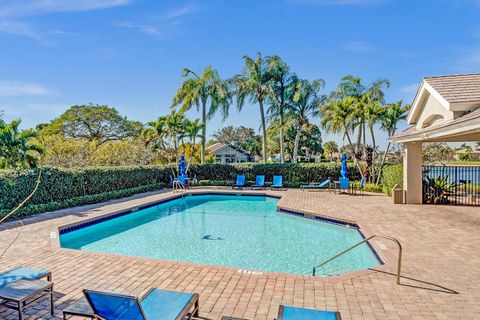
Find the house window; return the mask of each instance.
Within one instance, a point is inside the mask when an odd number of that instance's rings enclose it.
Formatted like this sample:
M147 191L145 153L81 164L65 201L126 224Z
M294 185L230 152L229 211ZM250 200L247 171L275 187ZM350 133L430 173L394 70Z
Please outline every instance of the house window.
M231 154L227 155L225 155L225 163L235 163L236 161L236 156Z
M216 157L216 162L218 162L222 163L222 157L223 156L219 155L214 156Z

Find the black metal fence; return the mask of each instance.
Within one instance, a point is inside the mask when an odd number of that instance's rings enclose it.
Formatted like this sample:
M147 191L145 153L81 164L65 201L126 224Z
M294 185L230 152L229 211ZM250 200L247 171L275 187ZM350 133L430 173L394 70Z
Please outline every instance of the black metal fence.
M459 205L480 206L480 166L423 166L423 203L428 204L442 204Z

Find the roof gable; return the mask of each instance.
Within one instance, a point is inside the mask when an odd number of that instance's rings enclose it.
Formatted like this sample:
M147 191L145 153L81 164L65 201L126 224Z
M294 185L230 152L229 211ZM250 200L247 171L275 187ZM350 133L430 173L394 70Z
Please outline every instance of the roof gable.
M414 100L407 120L409 124L416 124L423 112L426 104L429 99L434 99L449 112L466 112L470 111L474 108L480 106L480 74L465 74L463 75L456 75L429 77L424 78L418 90Z

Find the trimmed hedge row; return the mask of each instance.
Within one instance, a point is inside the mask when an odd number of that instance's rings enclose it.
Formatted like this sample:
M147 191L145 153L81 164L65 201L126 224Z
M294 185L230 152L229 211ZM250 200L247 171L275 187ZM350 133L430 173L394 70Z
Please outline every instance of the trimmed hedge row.
M190 176L197 176L197 180L234 180L237 174L245 174L247 180L254 181L257 174L264 174L266 181L272 181L274 175L283 175L285 184L293 186L313 181L320 182L326 179L338 180L340 169L340 164L332 163L312 163L290 164L267 164L244 163L240 164L227 165L219 164L192 165L190 168ZM349 164L349 176L351 180L360 180L360 175L354 164Z
M171 167L153 166L140 166L136 167L99 167L70 169L44 168L39 189L26 206L19 211L17 217L74 206L98 202L162 188L169 184L169 177L172 173ZM248 181L254 181L257 174L264 174L267 181L272 181L274 175L283 175L286 187L297 187L302 183L317 181L322 181L329 178L333 180L339 179L340 164L325 163L297 164L248 164L228 165L218 164L194 165L190 167L190 176L196 176L198 180L220 181L233 180L237 174L245 174ZM0 171L0 216L7 213L27 197L34 188L38 173L37 169L26 171ZM351 180L359 180L359 174L352 163L349 173Z
M43 168L40 187L26 207L21 210L18 214L28 214L83 204L94 202L92 195L99 201L117 197L122 193L129 194L157 189L163 187L168 179L168 172L164 167L125 167L103 168L67 169ZM0 172L0 215L7 213L21 202L31 193L35 185L38 173L37 169L26 171L6 171ZM53 208L43 207L48 204L52 204ZM38 208L37 210L30 208Z

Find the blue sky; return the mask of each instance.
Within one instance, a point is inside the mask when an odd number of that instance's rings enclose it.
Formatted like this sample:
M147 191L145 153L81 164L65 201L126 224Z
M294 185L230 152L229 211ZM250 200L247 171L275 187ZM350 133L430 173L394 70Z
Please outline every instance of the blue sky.
M349 74L359 75L368 83L378 78L388 78L392 84L387 93L387 100L393 102L400 99L410 102L422 77L432 75L480 72L480 0L330 0L228 1L80 0L0 0L0 109L7 120L22 118L25 127L49 121L74 104L98 103L113 106L132 120L148 121L168 112L172 98L181 82L181 70L185 67L200 71L209 64L217 69L223 78L241 72L243 55L254 55L259 51L266 55L279 54L301 78L320 79L326 80L325 94L335 88L342 76ZM240 114L232 106L231 117L223 123L219 117L208 123L209 133L223 125L244 125L259 129L258 106L246 106ZM332 137L325 135L324 140Z

